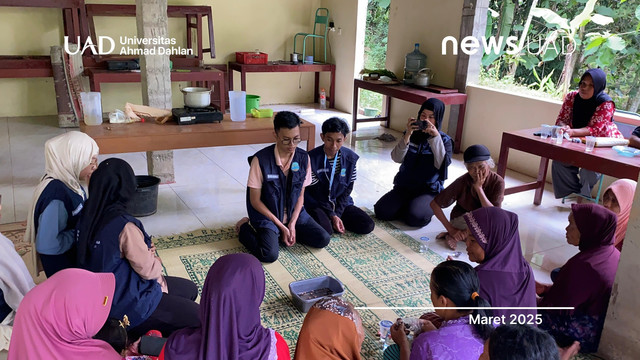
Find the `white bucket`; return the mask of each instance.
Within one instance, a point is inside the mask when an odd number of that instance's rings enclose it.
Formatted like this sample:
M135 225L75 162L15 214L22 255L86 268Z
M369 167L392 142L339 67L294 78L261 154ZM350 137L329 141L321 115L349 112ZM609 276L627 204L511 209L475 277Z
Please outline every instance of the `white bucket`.
M231 120L234 121L244 121L246 118L246 91L229 91L230 112Z
M101 96L101 92L81 92L80 96L82 104L82 108L84 117L83 119L86 125L98 125L102 124L102 115Z

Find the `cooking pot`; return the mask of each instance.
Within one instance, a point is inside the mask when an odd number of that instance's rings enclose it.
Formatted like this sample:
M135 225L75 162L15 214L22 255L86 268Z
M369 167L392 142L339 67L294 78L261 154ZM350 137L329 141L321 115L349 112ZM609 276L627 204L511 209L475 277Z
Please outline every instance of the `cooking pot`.
M180 90L184 95L184 104L188 107L201 108L210 106L211 100L211 93L212 89L205 88L199 87L186 87Z
M430 68L424 68L420 70L419 70L415 77L415 85L423 87L425 87L429 85L435 74L432 72Z

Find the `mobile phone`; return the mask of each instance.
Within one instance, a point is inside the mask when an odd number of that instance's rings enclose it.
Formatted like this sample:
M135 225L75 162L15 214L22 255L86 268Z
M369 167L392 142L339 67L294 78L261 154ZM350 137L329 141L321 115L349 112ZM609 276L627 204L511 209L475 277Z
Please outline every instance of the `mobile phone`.
M417 120L412 124L418 126L418 129L421 130L426 130L428 127L428 122L424 120Z
M534 131L533 136L541 136L541 132L535 132Z
M142 336L140 340L139 349L140 354L154 356L158 356L161 352L163 347L167 340L167 338L158 337L150 336Z

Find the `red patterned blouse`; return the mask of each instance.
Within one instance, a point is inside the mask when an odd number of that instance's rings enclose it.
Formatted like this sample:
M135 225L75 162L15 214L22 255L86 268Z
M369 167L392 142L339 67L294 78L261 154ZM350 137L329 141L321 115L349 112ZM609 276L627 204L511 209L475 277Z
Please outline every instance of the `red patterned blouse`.
M615 111L615 105L611 100L598 105L589 123L586 128L590 131L591 136L604 137L623 138L623 136L618 129L612 119ZM572 124L574 100L578 93L576 90L567 94L564 99L560 112L556 121L556 125L568 125L573 128Z

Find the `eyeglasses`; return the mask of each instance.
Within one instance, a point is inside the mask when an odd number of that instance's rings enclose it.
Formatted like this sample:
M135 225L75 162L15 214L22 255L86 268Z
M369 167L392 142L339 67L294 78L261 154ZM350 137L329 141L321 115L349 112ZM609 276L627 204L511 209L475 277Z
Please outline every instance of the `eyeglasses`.
M280 139L280 142L284 145L288 145L292 143L295 145L299 144L302 140L301 138L297 137L296 137L292 139L288 138Z

